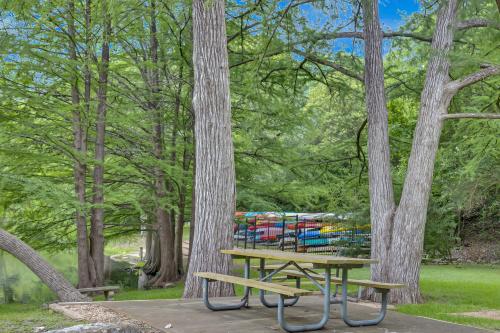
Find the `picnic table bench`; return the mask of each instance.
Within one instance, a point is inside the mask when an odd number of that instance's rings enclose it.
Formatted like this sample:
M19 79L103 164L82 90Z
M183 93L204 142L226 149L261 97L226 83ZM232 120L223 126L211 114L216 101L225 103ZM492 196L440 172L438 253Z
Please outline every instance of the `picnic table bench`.
M357 302L361 297L362 287L369 288L390 290L405 287L405 284L390 283L386 283L368 280L348 279L347 282L348 285L355 285L359 287L358 292L358 297L349 299ZM280 271L281 275L285 275L287 279L306 278L306 276L301 272L291 267L293 270L289 269ZM316 280L320 281L324 281L324 276L318 273L313 270L314 266L313 264L306 264L308 263L300 265L303 269L309 272ZM333 294L334 298L337 294L339 284L342 285L342 279L339 275L339 268L337 268L336 276L331 276L331 281L336 287L335 291ZM273 264L269 265L265 265L264 271L269 272L278 268L283 264ZM260 270L260 266L253 266L251 267Z
M113 300L113 298L114 294L120 290L120 286L105 286L101 287L97 287L83 288L76 289L81 293L86 295L89 294L94 293L98 293L102 292L103 293L106 300L109 301Z
M377 263L373 259L368 259L328 256L303 253L294 253L271 250L240 249L236 248L231 250L221 250L221 253L245 259L244 272L244 278L209 272L199 272L194 274L203 279L203 299L206 307L214 311L240 309L248 306L249 296L251 288L259 289L259 298L262 304L267 307L278 307L277 315L280 326L287 332L298 332L322 329L328 321L331 303L340 304L341 317L348 326L364 326L375 325L381 322L385 317L387 305L387 295L390 289L404 287L399 284L390 284L367 280L347 280L348 269L362 267L366 264ZM301 325L292 325L286 322L284 315L284 308L296 304L300 297L315 294L313 291L301 289L300 284L301 279L308 279L318 288L323 296L323 314L321 319L316 323ZM369 287L382 294L381 308L377 318L364 320L352 320L348 317L347 306L347 287L349 283ZM244 286L244 296L238 304L211 304L209 300L209 282L220 281ZM288 278L293 278L296 282L296 287L286 286L272 282L272 278L278 273L283 274ZM249 279L250 267L250 259L259 259L259 280ZM331 284L342 286L342 294L340 299L331 299ZM274 303L267 300L264 295L266 291L278 294L278 302ZM283 264L265 266L266 259L287 261ZM342 278L330 276L332 268L342 269ZM314 269L325 269L325 274L319 274L312 270L310 266ZM289 267L296 268L292 271Z

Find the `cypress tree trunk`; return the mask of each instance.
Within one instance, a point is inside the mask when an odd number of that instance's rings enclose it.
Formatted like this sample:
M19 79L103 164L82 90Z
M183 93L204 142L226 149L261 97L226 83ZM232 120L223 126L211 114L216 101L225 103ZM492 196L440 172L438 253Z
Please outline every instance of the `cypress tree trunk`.
M220 253L220 249L231 248L233 239L232 228L235 206L235 174L233 148L231 132L231 110L230 105L228 57L227 53L224 0L193 0L193 48L194 82L193 105L195 116L196 159L195 200L195 225L191 256L184 294L185 298L201 297L201 280L193 275L194 272L207 271L230 274L232 263L231 257ZM226 296L235 294L231 284L213 282L209 293L213 296Z
M93 207L91 213L91 230L90 234L91 256L94 263L96 274L96 285L101 287L104 283L104 181L105 138L106 127L107 93L110 51L109 42L111 31L111 24L106 0L102 0L102 14L104 22L101 61L99 69L99 82L97 94L98 102L96 117L95 165L93 176Z
M396 212L394 220L393 241L390 254L390 280L401 282L407 284L407 288L391 292L391 301L399 303L415 303L421 300L419 285L419 275L422 256L425 226L435 160L442 128L441 115L446 113L450 102L453 95L446 90L446 85L449 81L449 70L450 66L448 55L453 43L453 30L457 9L457 0L449 0L442 3L437 19L436 28L434 33L424 88L421 97L421 104L419 116L414 135L407 173L399 206Z
M158 53L157 24L156 26L156 1L150 1L151 12L150 31L151 60L153 65L151 71L150 79L151 89L151 107L153 122L153 137L154 155L158 162L155 168L155 181L156 217L159 230L160 250L160 269L157 276L151 282L153 285L161 287L167 282L178 280L178 272L175 263L174 238L174 229L172 225L172 217L169 213L166 207L167 194L166 187L166 176L163 169L164 153L164 122L159 99L160 95L159 84Z
M92 285L90 276L89 261L89 254L86 219L86 201L85 197L86 187L86 160L87 151L86 136L86 130L82 120L80 104L80 97L78 87L78 75L76 47L76 34L74 21L75 13L75 6L74 1L69 1L68 6L68 24L69 44L68 48L69 52L69 56L72 63L72 68L71 70L73 77L71 81L71 92L73 111L73 129L74 147L76 156L74 164L74 180L75 194L78 205L75 215L75 220L77 227L78 274L79 280L78 285L81 287L89 287Z
M186 162L187 153L186 151L186 147L184 147L182 158L183 173L178 190L178 201L177 206L179 210L177 216L177 220L174 226L173 234L175 235L174 248L175 266L177 267L179 277L183 275L183 261L182 250L185 202L185 196L186 188L184 180L184 173ZM170 159L173 169L176 165L177 161L177 133L179 129L179 118L181 107L181 103L183 83L183 63L182 60L179 69L179 82L176 91L174 108L174 112L171 141L171 155ZM173 182L170 182L170 191L173 195L175 191ZM176 214L174 208L170 211L173 218Z
M186 135L184 139L183 164L183 173L182 182L180 188L178 207L178 218L176 226L175 245L175 252L176 264L180 275L184 275L183 256L183 243L184 225L185 219L186 197L187 192L186 179L187 178L191 162L191 155L189 151L189 140Z
M88 301L89 299L76 290L68 281L49 264L34 250L16 237L4 230L0 228L0 249L5 251L11 254L24 264L38 276L57 296L59 300L67 302L82 301Z
M421 99L419 116L416 127L405 180L399 206L394 210L392 186L390 175L388 131L383 84L383 68L381 54L381 36L378 16L377 1L365 0L363 4L364 18L366 99L368 115L369 145L369 169L372 230L372 256L381 263L372 266L372 278L380 281L405 283L407 288L391 291L390 300L395 303L418 303L421 299L419 284L419 278L423 247L427 210L431 190L434 165L442 129L442 123L454 94L464 87L479 81L491 75L499 75L500 68L492 65L458 80L450 82L449 71L450 67L449 54L453 44L453 36L459 0L443 1L439 10L432 42L427 72Z
M382 56L382 42L383 36L379 21L378 1L367 0L363 2L363 12L365 43L365 84L366 104L368 119L368 160L370 207L370 214L372 229L371 256L381 264L371 265L371 271L372 279L379 281L388 281L389 267L382 263L389 262L388 253L390 246L390 239L394 206L394 201L390 161L388 119L384 86L384 72Z

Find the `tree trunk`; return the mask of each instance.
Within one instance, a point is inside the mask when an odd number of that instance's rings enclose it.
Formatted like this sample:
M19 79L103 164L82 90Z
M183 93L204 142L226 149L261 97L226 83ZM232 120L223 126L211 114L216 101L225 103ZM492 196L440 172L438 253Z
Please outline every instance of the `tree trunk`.
M164 153L164 136L163 115L160 107L159 96L158 47L156 19L156 3L154 0L150 2L151 10L150 34L151 52L151 60L153 65L151 71L151 109L153 113L153 135L154 155L158 162L155 168L155 183L156 209L156 217L159 228L160 250L161 248L160 261L161 262L159 274L150 282L156 286L163 286L166 282L178 280L178 274L175 265L174 237L171 217L166 206L167 195L166 188L165 173L163 169Z
M183 158L182 162L183 166L183 173L178 192L178 207L179 211L177 215L177 220L175 224L173 232L175 236L174 239L174 250L175 264L177 268L179 277L183 275L182 237L183 237L184 216L185 200L185 194L186 188L184 180L184 174L186 159L186 147L184 147ZM179 116L181 107L181 103L183 83L183 63L182 60L179 69L179 80L176 92L174 108L174 112L171 141L171 156L170 161L173 168L176 166L177 160L177 134L179 127ZM173 182L170 182L170 191L173 195L174 190L175 191ZM175 210L171 209L171 217L175 216Z
M194 156L191 177L192 181L191 192L191 217L189 227L189 243L187 263L186 268L186 272L190 271L189 270L189 266L191 261L191 257L193 245L195 225L195 201L196 195L195 191L196 179L196 141L194 125L195 123L195 116L193 108L193 91L191 88L191 100L192 102L190 112L191 120L190 125L191 135L192 133L193 149L192 156ZM194 78L194 75L190 75L190 77Z
M186 187L183 183L179 196L178 209L179 209L177 223L176 221L175 242L175 260L178 271L179 276L182 276L184 274L183 255L183 235L185 207Z
M229 71L226 38L224 0L193 0L193 48L194 82L193 104L195 116L196 162L195 232L190 264L183 297L188 298L200 297L202 290L201 280L193 275L194 272L207 271L230 274L232 266L231 256L221 254L219 250L232 247L233 239L232 227L235 207L235 179L234 158L231 131L231 113L229 87ZM234 295L234 289L231 284L215 282L211 284L210 294L214 296L225 296Z
M158 232L150 230L148 233L146 245L146 249L145 264L143 268L144 273L146 273L150 281L152 276L153 277L156 275L160 268L160 245L159 241ZM146 284L150 284L149 280Z
M176 264L178 269L181 276L184 274L183 257L183 237L185 217L186 195L187 190L186 181L187 174L190 168L191 156L188 150L189 148L189 141L186 135L184 139L183 164L183 173L181 186L179 195L178 210L178 218L176 226L175 245L175 252Z
M71 82L71 90L73 113L73 127L74 147L76 156L74 166L74 180L75 194L78 205L75 215L77 230L78 275L79 279L78 285L81 287L89 287L92 285L89 271L89 251L87 239L86 210L86 201L85 197L86 187L86 157L87 153L86 134L86 130L82 120L80 105L80 98L78 88L78 75L76 47L76 34L74 21L75 11L74 1L69 1L68 10L69 57L72 64L72 70L73 78Z
M189 271L189 267L191 262L191 257L193 246L194 235L195 227L195 201L196 195L195 191L196 179L196 160L193 161L192 178L191 203L191 217L189 227L189 242L188 257L186 271ZM194 154L196 157L196 145L194 142ZM196 139L194 136L193 139L196 143ZM193 129L193 136L194 134L194 127ZM194 119L193 122L194 124Z
M0 249L6 251L14 256L24 264L44 282L57 296L59 300L67 302L82 301L88 301L89 299L76 290L68 281L49 264L34 250L25 243L6 231L0 228Z
M421 300L419 285L419 277L428 204L432 183L433 170L442 127L441 115L446 114L452 95L445 89L449 79L449 71L450 65L448 57L453 41L453 30L457 9L457 0L449 0L442 3L437 19L424 86L421 98L420 112L415 132L405 180L400 203L394 218L394 235L390 255L390 280L407 284L407 288L391 292L391 301L398 303L415 303Z
M365 94L368 122L368 164L369 178L370 212L372 231L371 253L372 257L381 263L371 266L372 279L379 281L386 281L390 278L388 268L384 263L389 262L388 253L391 242L391 234L394 206L394 201L390 160L388 122L388 114L384 86L384 72L382 56L382 42L383 36L379 21L378 1L364 0L363 5L364 32L365 38Z
M111 23L106 0L102 0L101 4L104 24L103 31L103 40L101 54L101 63L99 69L99 79L97 95L98 101L96 116L95 164L93 176L93 206L91 214L91 223L90 242L91 256L94 263L96 275L96 285L101 287L104 283L104 187L104 172L106 119L107 103L107 91L110 51L109 42L111 31Z

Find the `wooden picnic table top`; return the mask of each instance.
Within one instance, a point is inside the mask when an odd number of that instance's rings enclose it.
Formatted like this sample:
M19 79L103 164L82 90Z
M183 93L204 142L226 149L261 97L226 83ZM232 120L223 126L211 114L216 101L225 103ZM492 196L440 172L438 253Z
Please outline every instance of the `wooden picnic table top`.
M221 250L221 253L236 256L254 258L274 259L279 260L318 264L335 266L350 265L360 265L377 263L377 261L373 259L352 258L336 256L320 255L305 253L288 252L273 250L242 249L237 248L231 249Z

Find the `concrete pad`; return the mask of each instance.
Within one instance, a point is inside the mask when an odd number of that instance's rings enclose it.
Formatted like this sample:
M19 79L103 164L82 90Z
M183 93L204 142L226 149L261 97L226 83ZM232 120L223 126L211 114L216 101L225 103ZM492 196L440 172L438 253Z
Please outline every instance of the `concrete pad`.
M98 302L99 304L138 320L142 321L157 329L172 333L268 333L283 332L277 321L276 309L270 309L261 305L258 299L253 297L250 301L250 307L239 310L213 312L205 307L201 300L163 300ZM332 305L330 319L324 331L339 333L357 332L370 333L438 333L442 332L465 333L482 333L490 331L424 318L411 316L388 310L385 320L377 326L354 328L349 327L340 319L339 305ZM297 305L285 309L285 315L288 322L292 324L317 322L320 318L322 310L322 298L318 296L301 297ZM378 311L372 307L354 303L349 303L349 313L351 319L366 319L375 317ZM215 303L226 303L237 302L240 298L219 298L211 301ZM164 328L170 324L171 328Z

